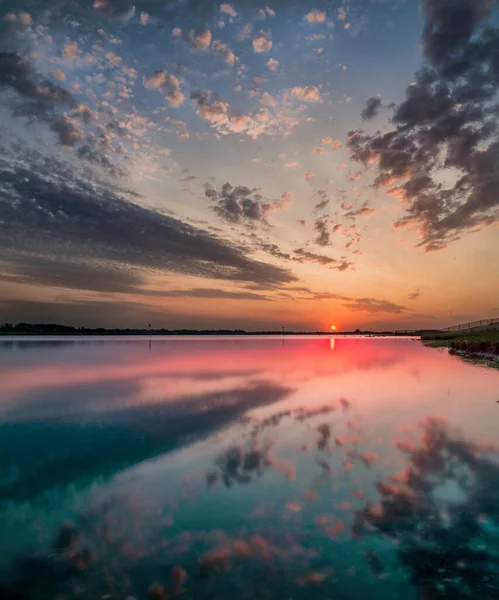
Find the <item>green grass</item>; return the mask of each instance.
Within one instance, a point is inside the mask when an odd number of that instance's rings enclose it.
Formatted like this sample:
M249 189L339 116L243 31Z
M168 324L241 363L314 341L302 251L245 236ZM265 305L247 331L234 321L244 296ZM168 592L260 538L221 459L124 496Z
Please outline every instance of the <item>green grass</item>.
M499 369L499 356L497 353L497 345L499 345L499 330L493 331L471 332L449 332L438 334L429 334L421 336L422 342L431 347L436 348L449 347L453 353L457 348L460 357L469 362L479 365L487 366L493 368ZM480 355L481 348L477 353L477 348L482 343L496 345L496 350L491 352L496 354L498 359L489 359L486 354ZM490 347L486 347L485 352L490 352Z
M427 345L434 347L450 346L450 342L456 342L461 341L473 343L487 342L490 343L499 343L499 330L493 331L469 332L449 332L438 334L430 334L422 335L421 339L426 342L431 342Z

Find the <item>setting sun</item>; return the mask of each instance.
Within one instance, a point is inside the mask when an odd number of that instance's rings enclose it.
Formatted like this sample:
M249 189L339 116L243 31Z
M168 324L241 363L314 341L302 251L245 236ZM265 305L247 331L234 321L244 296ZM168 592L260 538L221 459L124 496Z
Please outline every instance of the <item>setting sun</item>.
M335 325L331 325L331 329L332 331L336 331L336 326Z

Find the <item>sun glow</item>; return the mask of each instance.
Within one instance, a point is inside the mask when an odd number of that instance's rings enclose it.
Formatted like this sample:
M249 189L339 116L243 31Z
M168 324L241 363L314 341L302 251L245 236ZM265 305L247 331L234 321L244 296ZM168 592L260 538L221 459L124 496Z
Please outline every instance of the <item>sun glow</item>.
M331 329L332 331L336 331L336 326L335 325L331 325Z

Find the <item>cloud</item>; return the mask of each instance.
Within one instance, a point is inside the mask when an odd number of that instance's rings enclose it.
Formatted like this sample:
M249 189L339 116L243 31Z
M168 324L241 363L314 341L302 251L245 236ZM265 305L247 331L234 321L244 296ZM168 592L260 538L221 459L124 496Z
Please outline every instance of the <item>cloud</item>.
M301 164L297 161L289 161L284 164L284 168L296 168L301 166Z
M126 17L132 14L135 10L133 3L129 0L94 0L93 6L104 16L111 19Z
M159 291L157 295L164 297L174 297L185 298L189 297L193 298L216 299L251 300L258 301L265 301L270 300L266 295L243 291L231 291L212 288L194 288L196 289L172 290Z
M306 181L310 181L311 179L315 178L315 174L312 172L308 171L304 174L304 178Z
M322 189L318 189L315 195L319 196L320 200L320 202L316 204L314 208L314 212L319 212L325 209L329 204L331 200L329 194L327 194L326 190Z
M177 108L183 104L185 97L180 88L180 83L177 77L168 73L162 69L154 72L149 76L144 78L144 83L145 87L152 89L162 90L166 93L166 97L169 104L174 107Z
M57 117L52 122L50 128L57 136L61 145L64 146L73 146L84 139L84 133L81 127L74 119L70 118L66 113Z
M331 222L327 216L316 218L314 225L314 230L318 233L315 239L315 243L321 246L326 246L330 244L330 235L329 226Z
M236 17L238 13L237 12L233 5L229 4L221 4L220 7L220 12L224 14L226 14L232 17Z
M307 86L305 87L295 87L291 89L291 96L307 102L316 103L322 102L322 98L320 93L317 87L313 86Z
M185 42L189 45L195 50L204 50L208 49L211 43L212 36L211 31L207 28L200 28L202 29L192 30L184 34L184 38Z
M325 22L326 20L326 14L325 12L314 9L305 15L305 18L309 23L314 24L321 24Z
M264 53L269 52L272 47L272 40L266 32L261 31L257 33L253 39L253 49L255 53Z
M290 193L286 193L278 200L273 202L268 200L261 195L257 189L251 189L244 186L239 186L233 187L230 183L226 183L218 190L208 184L205 185L205 195L210 200L212 208L222 219L232 223L256 223L258 222L266 224L268 214L274 210L281 209L291 201Z
M15 92L11 102L13 116L27 119L30 123L38 121L48 124L49 128L56 136L60 144L66 147L76 147L76 157L82 158L100 166L114 175L123 174L124 169L115 165L99 146L99 138L86 136L78 120L83 124L88 124L95 119L95 114L84 104L77 102L73 95L64 88L54 84L36 71L33 65L30 61L16 53L0 52L0 89L9 89ZM59 111L71 109L71 114ZM77 146L79 142L85 143Z
M61 258L23 254L10 256L8 250L4 256L5 261L2 265L0 279L16 283L54 287L110 293L130 293L141 294L140 286L144 281L137 271L131 268L123 268L119 266L101 261L90 261L83 263L75 259Z
M407 307L393 303L389 301L370 298L357 298L343 304L343 306L352 311L364 312L370 314L386 313L395 314L399 314L410 311Z
M344 260L339 261L330 257L301 249L294 250L293 260L300 262L312 262L327 266L339 271L344 271L353 266L351 262Z
M242 281L265 282L271 285L295 280L294 276L287 270L250 259L237 247L183 222L130 202L108 187L91 180L87 174L79 173L73 165L61 163L53 157L40 155L37 151L17 148L0 157L0 254L32 254L39 257L73 256L84 262L97 262L104 261L125 266L189 274L195 276Z
M76 103L74 97L65 89L52 83L47 79L40 76L34 69L33 65L26 59L15 53L0 52L0 89L9 88L16 92L18 96L24 102L15 104L15 114L30 117L34 117L45 120L50 121L50 115L56 107L73 107Z
M377 116L382 106L382 101L379 96L375 96L368 99L366 103L366 107L362 110L361 117L364 121L370 120Z
M414 300L418 299L421 295L421 291L418 289L408 295L408 299L413 300Z
M237 61L237 57L227 44L223 43L220 41L214 41L212 45L212 50L215 54L219 54L224 56L224 61L232 67Z
M245 134L255 139L264 134L270 134L281 130L290 131L298 122L282 114L276 114L265 108L250 114L241 114L234 111L228 102L222 100L215 94L206 90L196 90L191 93L190 98L196 103L196 111L199 116L209 122L213 128L223 135L232 134Z
M345 217L349 218L350 219L354 219L357 217L362 216L366 216L376 213L375 209L369 207L367 201L360 208L355 210L351 210L345 213Z
M342 21L344 21L346 18L346 12L344 8L343 7L339 7L337 11L337 18Z
M487 0L462 0L445 3L440 0L424 0L422 9L425 22L422 38L422 44L425 61L412 84L407 87L405 99L394 108L393 129L385 133L366 135L360 131L349 132L349 146L353 158L367 166L373 165L377 173L374 186L388 188L389 192L404 202L406 213L395 223L396 227L410 227L420 230L420 245L427 251L441 249L468 232L499 222L499 136L496 116L499 85L499 70L497 60L497 48L499 44L499 30L491 19L493 3Z
M63 56L65 60L67 60L71 61L76 59L78 55L79 49L78 43L74 41L70 41L65 44L63 48Z
M271 58L267 61L266 65L269 71L271 71L276 72L280 65L280 63L279 61L272 58Z

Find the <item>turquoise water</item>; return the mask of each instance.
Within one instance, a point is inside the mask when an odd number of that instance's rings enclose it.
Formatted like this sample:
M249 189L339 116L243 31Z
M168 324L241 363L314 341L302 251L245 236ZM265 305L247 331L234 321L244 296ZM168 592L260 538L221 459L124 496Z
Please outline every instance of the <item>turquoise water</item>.
M419 340L399 338L287 338L117 338L0 339L0 599L9 599L195 598L372 599L498 598L499 589L499 373L424 346Z

